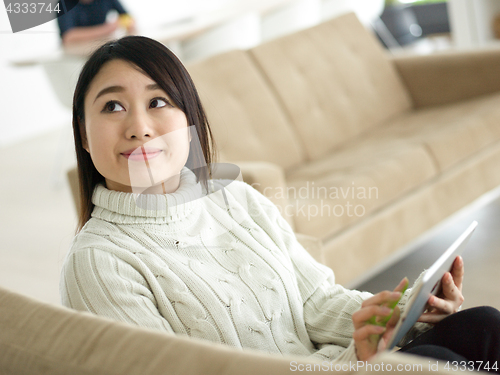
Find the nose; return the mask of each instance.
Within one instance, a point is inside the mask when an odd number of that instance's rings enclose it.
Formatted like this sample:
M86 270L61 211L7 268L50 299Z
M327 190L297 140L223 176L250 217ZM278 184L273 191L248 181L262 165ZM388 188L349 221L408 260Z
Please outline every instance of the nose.
M141 139L154 138L154 129L152 121L148 116L146 112L138 109L134 110L131 109L128 114L126 124L125 137L128 139Z

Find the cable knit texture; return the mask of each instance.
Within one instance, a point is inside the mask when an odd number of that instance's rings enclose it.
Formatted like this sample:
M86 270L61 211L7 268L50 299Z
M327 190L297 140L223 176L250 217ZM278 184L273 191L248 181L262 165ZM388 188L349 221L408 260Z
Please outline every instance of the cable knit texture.
M144 327L225 344L242 349L249 348L282 354L312 356L323 360L356 361L351 316L371 294L348 290L335 283L333 272L327 267L315 261L298 242L290 226L271 202L248 184L238 181L213 181L215 192L207 195L193 173L185 167L181 172L179 189L172 194L139 196L135 194L107 190L103 185L97 186L93 196L95 207L91 218L74 240L63 267L61 281L62 303L68 307Z

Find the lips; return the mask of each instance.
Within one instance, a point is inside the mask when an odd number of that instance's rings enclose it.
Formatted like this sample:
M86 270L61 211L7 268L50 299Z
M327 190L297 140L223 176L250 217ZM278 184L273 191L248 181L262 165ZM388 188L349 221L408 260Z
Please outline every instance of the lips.
M143 161L152 159L159 155L163 151L160 149L142 146L137 148L131 149L121 153L121 155L122 155L129 160L138 161Z

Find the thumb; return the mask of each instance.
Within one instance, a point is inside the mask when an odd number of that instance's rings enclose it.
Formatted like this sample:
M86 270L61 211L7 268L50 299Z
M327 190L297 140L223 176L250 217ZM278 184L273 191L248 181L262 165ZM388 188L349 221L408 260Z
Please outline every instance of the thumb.
M377 353L385 350L387 346L387 341L385 337L383 337L385 336L381 337L378 343L377 348Z
M389 328L395 327L400 317L400 310L398 306L395 306L394 310L390 319L387 323L386 327Z

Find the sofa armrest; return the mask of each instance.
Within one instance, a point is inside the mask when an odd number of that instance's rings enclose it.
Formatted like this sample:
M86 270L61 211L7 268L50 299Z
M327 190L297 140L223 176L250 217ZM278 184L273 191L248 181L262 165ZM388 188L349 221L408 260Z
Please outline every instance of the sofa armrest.
M413 56L396 56L390 58L394 64L411 96L416 108L451 103L493 93L500 92L500 76L498 72L500 65L500 49L485 49L483 50L459 51Z
M286 191L287 185L286 183L284 169L276 164L268 162L260 162L255 161L249 162L239 162L237 161L233 163L240 167L243 180L272 201L280 210L284 218L286 219L293 229L294 227L293 217L287 214L285 208L288 203Z
M413 355L386 352L375 356L367 365L363 362L330 364L302 356L282 356L249 349L243 350L209 341L156 331L131 325L90 314L44 303L0 287L0 374L61 375L65 374L80 375L113 375L117 374L138 375L162 374L181 375L185 374L200 375L284 375L300 369L321 369L321 373L343 375L353 374L353 369L358 371L359 375L375 375L385 371L404 371L409 374L419 374L431 372L436 375L449 375L460 371L448 371L436 365L436 361Z
M118 374L137 375L154 375L159 374L182 375L251 375L256 374L281 375L290 374L290 360L302 366L308 364L317 364L317 360L299 356L287 358L254 350L244 350L213 342L162 332L114 321L85 312L79 312L58 306L47 304L5 289L0 287L0 374L59 375L67 374L76 375L114 375ZM333 374L337 372L327 371Z

